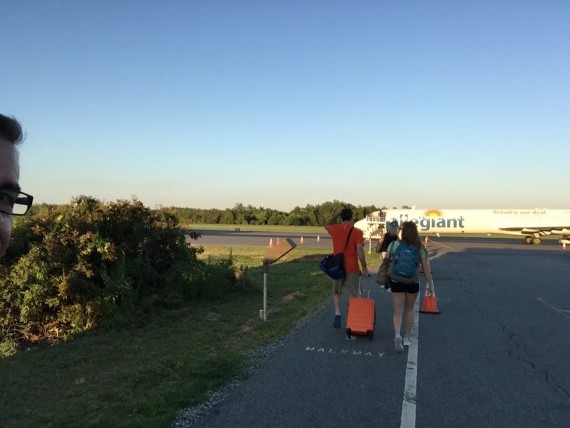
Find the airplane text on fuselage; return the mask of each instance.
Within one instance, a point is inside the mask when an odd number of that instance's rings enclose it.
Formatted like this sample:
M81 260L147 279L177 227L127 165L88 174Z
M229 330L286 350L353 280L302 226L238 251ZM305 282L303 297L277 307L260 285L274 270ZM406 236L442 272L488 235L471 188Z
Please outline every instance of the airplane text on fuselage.
M400 226L403 222L410 221L415 222L418 226L421 231L428 231L433 228L450 229L456 229L460 230L465 228L464 221L465 220L463 216L456 218L448 218L439 216L437 217L424 216L417 218L409 218L409 214L400 214L399 219L393 218L390 220L396 220Z

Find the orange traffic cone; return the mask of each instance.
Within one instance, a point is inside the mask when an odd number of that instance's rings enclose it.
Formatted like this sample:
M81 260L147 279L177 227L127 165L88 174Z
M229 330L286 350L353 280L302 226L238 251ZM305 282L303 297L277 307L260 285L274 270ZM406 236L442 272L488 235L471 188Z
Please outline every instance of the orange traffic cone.
M303 244L304 243L304 239L302 236L300 239L300 244Z
M320 237L318 234L317 239L317 243L321 242L320 241Z
M276 245L279 245L280 242L280 238L278 236L276 239Z
M437 306L437 300L435 294L436 293L430 293L426 290L423 301L422 306L420 310L420 313L434 314L439 314L440 312Z
M269 243L269 247L272 247L273 246L273 242L272 238L270 238Z

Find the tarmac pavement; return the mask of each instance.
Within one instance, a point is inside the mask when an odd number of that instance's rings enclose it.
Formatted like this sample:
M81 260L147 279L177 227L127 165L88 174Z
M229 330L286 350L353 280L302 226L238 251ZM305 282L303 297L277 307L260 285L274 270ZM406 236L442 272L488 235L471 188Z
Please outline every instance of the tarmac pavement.
M363 337L347 341L344 329L334 329L332 303L319 315L289 336L250 377L238 385L226 398L197 420L188 422L186 426L209 427L565 427L570 426L570 254L556 245L528 246L510 241L496 243L453 241L430 242L429 249L440 314L418 314L413 347L401 354L394 352L391 294L385 292L370 278L363 278L363 291L376 301L376 329L373 340ZM343 297L345 315L347 296Z

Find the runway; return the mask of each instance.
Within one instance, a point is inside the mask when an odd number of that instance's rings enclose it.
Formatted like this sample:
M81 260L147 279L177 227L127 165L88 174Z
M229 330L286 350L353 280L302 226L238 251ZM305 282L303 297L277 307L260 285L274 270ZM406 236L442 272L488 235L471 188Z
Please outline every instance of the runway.
M200 238L195 241L187 241L194 244L201 245L228 245L251 246L268 246L271 239L274 244L279 239L289 238L299 245L303 240L303 245L313 247L332 248L332 242L330 237L324 229L322 234L314 233L303 233L295 234L261 232L229 231L203 230Z
M188 240L191 244L202 245L228 245L251 246L268 246L271 242L276 243L278 239L290 238L298 245L302 244L308 247L325 248L332 248L332 240L324 228L322 233L280 233L235 231L201 230L202 236L196 240ZM522 237L490 237L484 238L462 237L428 237L428 243L432 246L459 250L463 248L482 248L486 247L493 248L508 248L539 251L546 251L561 247L556 240L545 240L539 245L527 245L523 243ZM377 240L365 242L365 249L374 251Z

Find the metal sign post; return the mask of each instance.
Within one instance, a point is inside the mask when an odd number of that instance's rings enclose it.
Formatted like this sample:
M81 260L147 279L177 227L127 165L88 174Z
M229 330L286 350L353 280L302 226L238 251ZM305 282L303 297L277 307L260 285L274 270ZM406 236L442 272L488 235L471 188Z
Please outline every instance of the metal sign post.
M260 317L263 321L267 321L267 278L270 264L274 263L297 246L295 242L289 238L280 241L277 245L269 247L264 256L263 265L263 308L260 312Z
M260 316L263 321L266 321L267 317L267 278L269 263L267 263L264 259L263 266L263 308L260 312Z

